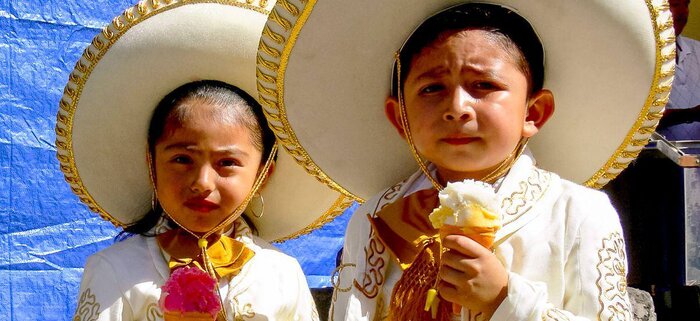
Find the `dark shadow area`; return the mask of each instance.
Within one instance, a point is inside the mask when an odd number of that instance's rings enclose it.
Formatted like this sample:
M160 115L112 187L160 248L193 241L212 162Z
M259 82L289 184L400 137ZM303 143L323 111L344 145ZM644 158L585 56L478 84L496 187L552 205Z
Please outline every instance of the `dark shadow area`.
M685 273L685 238L684 223L685 219L683 169L656 149L645 149L620 175L604 187L603 191L607 193L620 216L625 236L629 263L628 280L629 286L648 291L652 295L659 321L685 319L685 315L698 315L700 311L698 307L698 286L686 286Z
M330 308L331 299L333 291L333 287L328 287L326 288L310 288L311 292L316 304L319 315L321 321L326 321L328 317L328 312Z

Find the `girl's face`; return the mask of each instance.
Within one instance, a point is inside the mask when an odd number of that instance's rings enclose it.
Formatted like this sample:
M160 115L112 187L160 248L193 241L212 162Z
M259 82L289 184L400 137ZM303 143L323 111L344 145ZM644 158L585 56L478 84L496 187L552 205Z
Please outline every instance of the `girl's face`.
M191 231L201 233L208 232L230 216L250 192L261 163L262 153L253 144L249 130L242 124L230 124L217 120L216 106L205 103L189 101L194 105L182 123L171 120L166 124L163 134L155 144L155 171L157 195L162 206L172 219Z
M441 178L447 181L460 180L467 178L481 178L490 172L513 151L521 138L533 136L537 129L532 123L526 120L528 105L528 82L513 56L503 45L489 37L488 32L481 30L465 30L440 37L431 45L423 49L413 60L403 88L406 110L414 142L419 153L436 165ZM398 108L398 104L390 100L386 101L388 114L393 113L389 108Z

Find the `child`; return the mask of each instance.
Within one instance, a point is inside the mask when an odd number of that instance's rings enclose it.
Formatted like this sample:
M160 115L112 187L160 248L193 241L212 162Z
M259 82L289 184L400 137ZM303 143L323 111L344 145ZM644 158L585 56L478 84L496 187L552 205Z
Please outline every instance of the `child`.
M392 94L386 99L385 110L388 120L408 144L421 170L373 197L355 212L348 226L330 313L331 320L449 320L454 317L465 320L629 320L631 316L627 294L625 245L618 216L605 195L566 180L553 173L537 168L525 145L554 114L554 93L544 88L546 42L544 48L531 24L515 11L499 5L470 3L449 8L425 20L401 47L395 68ZM400 12L393 18L416 17L416 12L432 6L424 2L376 5L377 13L362 6L343 6L343 19L330 7L317 6L305 22L303 32L287 36L295 41L293 55L288 56L284 82L294 83L294 72L308 66L339 66L324 58L311 59L307 48L324 47L324 56L334 56L334 48L323 46L329 34L361 49L344 56L353 70L318 72L300 78L326 81L324 76L334 73L361 84L364 96L372 98L376 91L372 82L364 82L363 73L373 69L361 60L377 56L372 43L355 44L345 38L349 34L322 23L327 20L342 26L362 11L363 24L376 31L372 39L388 39L377 25L386 21L384 14ZM431 216L451 201L451 194L477 198L476 194L456 192L459 183L482 191L497 190L495 239L479 244L487 236L467 237L459 232L440 236ZM313 160L343 187L358 181L355 175L345 174L327 161L339 155L323 157L322 141L350 137L347 131L319 128L323 135L313 136L305 126L303 134L318 140L299 141ZM316 104L292 100L300 95L286 85L281 105L289 119L300 119L298 114ZM328 93L339 107L326 114L349 109L358 114L370 99ZM351 138L343 147L364 156L373 148L358 149ZM368 171L375 164L346 158L345 162ZM552 12L540 7L544 17L567 5L551 3ZM349 118L329 123L328 128L354 122ZM480 203L461 201L455 207L475 205L488 213ZM347 93L350 81L339 80L337 84ZM368 181L380 174L376 170L362 177ZM400 163L400 159L385 156L388 164ZM354 123L370 130L375 124ZM371 53L353 60L352 54ZM567 15L560 21L579 21ZM297 131L301 123L284 129ZM583 10L575 13L584 16L591 13ZM310 99L323 96L313 91ZM635 11L645 4L633 4ZM325 18L313 21L314 14ZM619 109L636 108L628 104ZM309 16L307 7L302 17Z
M318 320L316 308L300 266L294 259L274 249L266 240L284 239L314 228L312 213L322 213L320 206L301 215L293 211L283 212L284 206L295 204L284 197L301 197L295 192L280 196L266 191L304 191L315 187L302 180L289 180L290 168L276 162L276 144L260 105L249 93L255 93L255 54L264 21L273 2L232 2L225 4L190 1L176 1L154 7L150 1L129 9L96 37L77 65L66 88L58 118L57 141L62 168L73 189L86 204L124 230L120 241L90 257L85 266L74 320L195 320L311 320Z

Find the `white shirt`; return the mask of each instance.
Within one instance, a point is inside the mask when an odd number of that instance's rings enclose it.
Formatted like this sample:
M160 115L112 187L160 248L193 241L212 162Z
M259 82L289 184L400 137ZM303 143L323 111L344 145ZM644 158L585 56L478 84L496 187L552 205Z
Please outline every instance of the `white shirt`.
M85 266L74 321L125 321L138 320L159 321L163 320L163 314L158 305L162 286L170 276L168 264L155 238L138 235L117 243L91 256ZM266 242L252 235L240 235L236 233L236 238L256 253L244 266L240 273L233 277L220 280L220 291L227 314L227 321L250 320L319 320L315 305L302 270L295 259L271 248Z
M631 312L626 290L626 276L627 266L624 241L618 216L605 194L564 180L552 173L535 168L530 157L524 154L518 160L502 182L497 194L503 197L501 208L503 226L496 234L495 253L509 272L508 295L492 316L491 321L521 320L526 321L557 320L631 320ZM381 193L361 206L354 214L348 225L341 266L334 281L335 291L329 316L329 321L367 321L380 319L388 314L392 290L402 273L386 247L373 233L367 215L373 215L384 206L406 196L406 192L432 187L422 173L418 172L405 181ZM468 314L463 309L461 319L467 321Z

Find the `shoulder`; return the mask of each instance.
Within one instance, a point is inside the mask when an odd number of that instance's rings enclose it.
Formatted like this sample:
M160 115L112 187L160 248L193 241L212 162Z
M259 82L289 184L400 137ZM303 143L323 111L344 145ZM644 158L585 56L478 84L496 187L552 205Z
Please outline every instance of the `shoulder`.
M593 226L603 224L619 225L619 216L610 201L608 195L601 191L584 186L564 179L560 179L561 188L561 192L555 203L555 208L564 212L568 221L578 227Z
M114 264L118 264L122 263L129 264L133 264L135 258L146 258L150 257L149 251L147 243L148 241L146 237L139 235L135 235L124 240L118 241L104 249L99 251L88 258L88 262L102 261Z
M300 273L301 268L297 260L293 257L282 252L273 245L256 236L252 238L254 245L251 247L255 253L253 259L257 269L264 269L281 274L295 274Z
M565 179L559 179L562 192L560 198L563 201L575 204L582 203L595 204L602 203L606 205L611 204L608 197L604 192L575 183Z
M682 36L679 36L679 41L681 41L683 45L690 46L696 49L700 49L700 41L699 41L695 39L684 36L680 35Z

